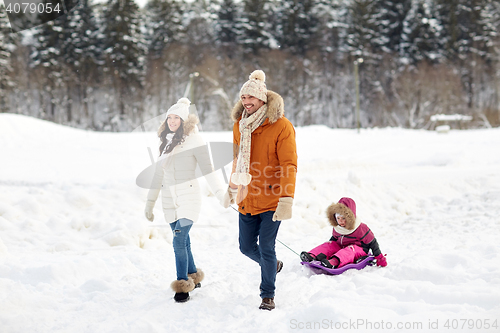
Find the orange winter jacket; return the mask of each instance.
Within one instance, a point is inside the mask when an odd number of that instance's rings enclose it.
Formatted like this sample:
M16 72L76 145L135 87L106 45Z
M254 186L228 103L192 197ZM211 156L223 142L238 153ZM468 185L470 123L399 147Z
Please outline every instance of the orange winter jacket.
M295 129L289 120L284 117L283 99L278 94L268 90L267 99L267 118L262 125L252 132L250 162L250 172L252 179L248 186L239 185L237 202L241 213L254 215L269 211L275 211L280 197L294 197L297 167L297 158L295 136ZM231 115L234 122L233 131L233 140L235 144L235 150L232 173L236 168L236 164L240 141L239 121L243 111L243 106L240 100L234 107Z

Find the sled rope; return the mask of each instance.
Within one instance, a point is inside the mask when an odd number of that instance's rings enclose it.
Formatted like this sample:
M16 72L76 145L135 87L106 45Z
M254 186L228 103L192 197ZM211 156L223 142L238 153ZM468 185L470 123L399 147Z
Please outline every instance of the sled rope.
M275 239L284 246L295 254L300 257L300 255L288 246L282 242L277 238ZM231 204L230 206L234 211L238 212L237 208L236 210Z
M279 242L295 254L300 257L300 255L285 244L278 239L277 238L275 239Z

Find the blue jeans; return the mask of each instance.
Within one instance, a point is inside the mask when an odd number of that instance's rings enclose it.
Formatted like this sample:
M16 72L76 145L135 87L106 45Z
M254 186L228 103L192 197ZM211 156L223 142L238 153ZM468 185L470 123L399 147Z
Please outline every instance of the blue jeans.
M173 245L175 256L177 276L177 280L188 280L188 274L196 273L197 269L195 265L191 251L190 242L189 232L192 226L193 222L188 219L182 218L170 224L171 228L173 232Z
M261 293L261 298L273 298L275 294L275 286L277 266L277 260L275 250L275 243L278 231L281 221L271 221L275 211L269 211L257 215L243 214L239 213L239 235L240 251L245 255L259 264L261 268L261 283L260 287Z

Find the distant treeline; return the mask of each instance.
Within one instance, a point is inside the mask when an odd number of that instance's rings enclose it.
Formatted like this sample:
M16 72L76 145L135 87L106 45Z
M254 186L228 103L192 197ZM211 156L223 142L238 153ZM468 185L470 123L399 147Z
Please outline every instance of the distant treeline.
M133 0L110 0L106 3L93 3L88 0L81 0L74 9L60 18L20 33L11 33L4 8L0 9L0 111L24 114L72 126L103 131L128 131L165 111L184 94L196 105L204 130L225 130L230 128L229 111L237 99L239 90L253 69L263 69L267 75L267 87L283 95L286 115L296 126L322 124L332 127L356 127L355 61L359 70L361 127L400 126L410 128L428 128L430 116L437 113L473 115L473 127L500 126L500 2L496 0L243 0L199 0L193 1L151 0L141 9Z

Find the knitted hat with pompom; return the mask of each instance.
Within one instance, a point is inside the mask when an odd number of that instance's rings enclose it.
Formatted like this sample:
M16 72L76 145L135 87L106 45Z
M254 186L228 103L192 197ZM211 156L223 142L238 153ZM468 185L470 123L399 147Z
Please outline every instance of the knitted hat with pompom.
M191 103L188 98L183 97L178 100L176 104L173 105L168 109L166 117L167 116L171 114L179 116L185 122L189 115L189 108Z
M266 79L265 73L261 70L255 70L250 74L249 79L246 83L244 83L240 91L240 99L242 95L250 95L255 97L267 103L267 88L265 82L265 77Z

